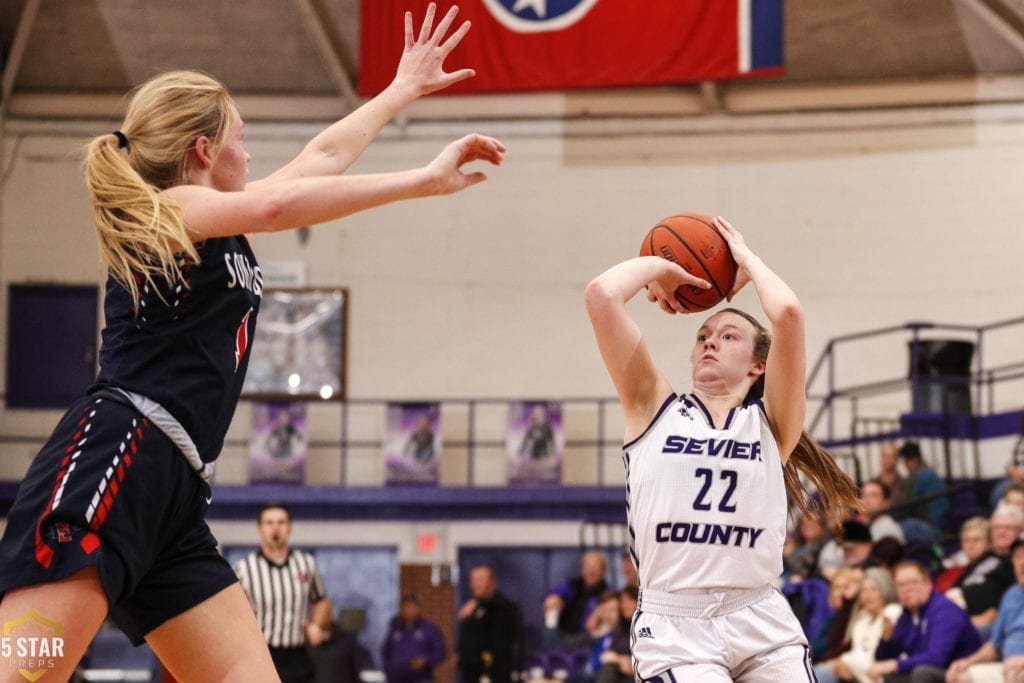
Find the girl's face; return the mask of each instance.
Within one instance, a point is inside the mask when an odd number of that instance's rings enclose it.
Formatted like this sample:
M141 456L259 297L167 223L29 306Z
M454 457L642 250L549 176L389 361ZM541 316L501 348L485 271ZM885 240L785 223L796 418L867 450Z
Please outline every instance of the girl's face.
M691 355L694 382L709 385L717 385L724 389L737 389L749 384L764 372L764 362L755 359L753 355L757 333L750 321L730 311L724 311L711 316L698 330L696 342Z
M244 190L248 171L248 163L251 158L244 148L244 124L236 107L231 105L231 121L225 136L224 142L213 161L211 177L215 188L222 191L239 191Z
M620 595L620 612L622 617L630 620L632 619L637 607L637 600L625 592Z

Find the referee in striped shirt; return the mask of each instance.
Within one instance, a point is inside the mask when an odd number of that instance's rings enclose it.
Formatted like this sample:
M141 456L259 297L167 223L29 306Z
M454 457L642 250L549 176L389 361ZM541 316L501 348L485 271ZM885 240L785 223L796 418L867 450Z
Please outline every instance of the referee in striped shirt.
M317 646L329 636L332 608L312 555L289 547L288 542L291 531L291 511L283 504L268 504L261 508L258 517L259 549L239 561L234 568L255 612L278 673L283 683L311 683L315 677L314 666L305 645ZM310 604L311 609L307 620L307 608Z

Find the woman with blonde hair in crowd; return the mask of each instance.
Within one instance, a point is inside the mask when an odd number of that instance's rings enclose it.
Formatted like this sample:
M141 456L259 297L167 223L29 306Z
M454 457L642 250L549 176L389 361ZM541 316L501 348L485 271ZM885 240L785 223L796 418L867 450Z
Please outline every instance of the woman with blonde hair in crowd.
M874 654L883 632L886 621L894 624L903 609L897 601L895 587L891 574L881 567L870 567L864 571L859 583L860 588L846 631L845 643L848 648L837 657L815 665L815 673L820 683L855 680L859 683L875 683L866 673L874 660Z

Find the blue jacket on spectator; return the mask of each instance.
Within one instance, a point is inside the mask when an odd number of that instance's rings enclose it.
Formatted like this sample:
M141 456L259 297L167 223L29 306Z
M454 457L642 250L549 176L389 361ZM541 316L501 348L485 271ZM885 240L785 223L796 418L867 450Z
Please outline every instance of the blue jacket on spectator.
M383 667L388 683L426 683L434 680L433 669L446 658L446 648L443 637L438 627L426 619L418 618L410 622L396 617L391 623L383 648ZM415 660L423 660L423 665L419 667L415 666Z
M991 635L991 642L1001 654L1004 659L1013 656L1024 655L1024 588L1018 583L1008 588L1001 601Z
M939 592L933 589L926 603L921 607L920 618L916 620L911 612L905 609L895 625L891 639L881 639L876 651L876 661L898 659L898 673L908 674L922 664L945 669L953 660L972 655L981 645L981 640L967 613Z

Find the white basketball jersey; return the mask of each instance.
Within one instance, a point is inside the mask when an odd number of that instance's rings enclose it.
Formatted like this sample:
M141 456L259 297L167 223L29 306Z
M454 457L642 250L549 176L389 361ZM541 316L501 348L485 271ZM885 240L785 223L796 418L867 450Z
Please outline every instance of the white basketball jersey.
M787 500L780 454L760 400L731 410L722 428L714 428L709 412L696 395L670 396L643 435L624 446L628 520L632 550L641 588L666 592L688 589L752 588L773 582L782 572L782 552L786 530Z

